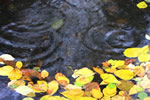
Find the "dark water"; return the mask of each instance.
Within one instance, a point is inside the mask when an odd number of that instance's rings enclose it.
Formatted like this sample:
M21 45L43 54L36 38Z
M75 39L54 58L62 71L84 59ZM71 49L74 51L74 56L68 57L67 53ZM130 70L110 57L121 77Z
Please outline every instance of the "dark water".
M7 53L12 55L18 60L23 61L27 66L36 66L39 62L43 62L41 68L48 70L52 76L57 72L62 72L69 76L72 72L70 66L74 69L86 66L89 67L100 64L100 62L110 59L124 59L123 52L125 48L143 46L149 43L145 40L144 35L149 32L150 27L149 22L149 13L147 9L143 10L139 10L136 6L137 1L125 0L127 1L121 0L61 0L16 0L12 1L2 0L0 2L0 54ZM0 100L21 100L22 97L18 94L7 89L6 90L7 83L7 79L4 83L4 79L1 79L1 87ZM57 21L61 20L61 24L58 28L53 27L54 23L59 22ZM9 91L6 93L4 92Z

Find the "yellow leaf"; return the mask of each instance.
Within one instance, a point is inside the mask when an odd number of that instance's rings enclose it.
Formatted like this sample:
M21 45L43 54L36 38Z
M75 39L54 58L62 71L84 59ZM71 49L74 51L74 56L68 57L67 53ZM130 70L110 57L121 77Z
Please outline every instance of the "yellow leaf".
M52 95L57 92L57 91L59 87L59 85L57 81L54 80L48 83L48 87L47 94Z
M41 73L41 77L44 78L48 77L49 73L45 70L44 69Z
M109 85L107 85L106 88L103 89L103 92L104 96L112 97L112 96L116 95L117 91L117 90L116 86L112 88L109 87Z
M74 78L76 78L80 76L85 76L85 77L94 75L95 73L91 70L87 68L83 68L78 70L77 69L75 70L73 75L71 76Z
M21 78L22 76L22 72L18 69L14 68L16 69L14 69L9 73L8 78L11 80L16 80Z
M147 8L149 6L143 1L142 1L138 3L137 6L139 8L144 9L142 8Z
M40 100L69 100L69 99L62 97L58 96L54 96L46 95L42 97L41 96Z
M69 84L64 88L67 90L78 89L82 89L82 88L76 85L70 84Z
M78 89L71 89L73 90L68 90L61 93L63 95L68 98L72 100L77 100L75 99L79 100L76 98L79 97L83 96L84 92L82 90Z
M64 86L68 85L70 82L70 81L66 76L61 73L57 73L55 76L55 78L58 82L60 84Z
M21 67L22 69L23 63L21 61L17 61L16 63L16 67L20 69Z
M145 100L150 100L150 97L146 97L146 98L143 99Z
M125 97L126 96L121 96L117 95L113 97L112 96L111 100L126 100Z
M150 61L150 54L143 53L145 54L141 54L138 58L139 61L142 62L146 62Z
M12 66L2 66L4 67L0 67L0 75L3 76L8 76L10 72L14 69Z
M100 88L96 89L92 89L90 92L94 98L98 99L102 97L103 95L100 90Z
M109 83L119 83L121 82L117 80L115 76L111 74L108 74L104 73L106 74L101 74L100 76L103 80L104 82Z
M128 70L117 70L114 74L118 77L124 80L129 80L133 78L134 77L134 73L132 71Z
M79 83L84 85L85 84L89 83L93 80L94 76L84 77L85 76L81 76L77 78L75 82Z
M137 85L135 85L130 89L129 94L130 95L132 95L138 93L137 88L141 87Z
M12 80L8 83L8 87L13 88L17 88L19 86L25 86L25 81L21 80Z
M44 93L44 90L46 93L48 86L46 81L37 81L37 83Z
M137 57L141 54L142 50L142 48L127 48L127 50L126 48L124 52L123 52L126 57Z
M19 87L15 89L15 91L25 96L26 96L31 93L35 93L34 92L30 87L26 86L19 86Z

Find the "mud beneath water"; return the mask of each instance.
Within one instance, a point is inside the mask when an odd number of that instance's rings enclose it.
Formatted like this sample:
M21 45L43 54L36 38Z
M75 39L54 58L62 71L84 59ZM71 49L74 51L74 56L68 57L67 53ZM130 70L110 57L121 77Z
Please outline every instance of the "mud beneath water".
M72 69L80 68L85 66L89 67L100 64L100 62L110 59L122 59L125 57L121 54L125 48L132 47L143 46L149 42L144 39L144 34L149 32L149 21L148 12L142 11L135 7L135 2L123 1L99 0L36 0L38 1L32 0L23 1L21 0L13 0L15 1L6 4L0 7L0 54L7 53L12 55L18 60L24 61L27 66L36 66L38 62L42 62L41 68L49 70L51 77L57 72L65 73L69 77L72 73ZM3 82L4 78L1 79L1 87L0 100L21 100L22 97L18 94L9 90L6 86L7 82Z

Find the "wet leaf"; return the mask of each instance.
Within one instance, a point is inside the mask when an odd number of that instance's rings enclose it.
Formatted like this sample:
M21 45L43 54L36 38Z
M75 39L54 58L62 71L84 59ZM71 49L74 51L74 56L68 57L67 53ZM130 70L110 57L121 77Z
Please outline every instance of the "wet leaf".
M117 96L112 97L111 100L125 100L125 96L115 95Z
M129 80L133 78L134 77L134 73L132 71L128 70L117 70L114 74L118 77L124 80Z
M21 78L22 76L22 72L18 69L14 68L16 69L14 69L9 73L8 78L11 80L16 80Z
M57 73L55 76L55 78L58 82L60 84L64 86L68 85L70 82L70 81L65 75L61 73Z
M144 53L142 54L138 57L138 60L141 62L146 62L150 61L150 54Z
M110 97L115 96L117 92L116 87L115 85L113 88L110 88L109 84L108 86L107 84L106 88L103 89L103 93L105 97L106 96Z
M146 8L149 6L144 2L146 1L142 1L138 3L137 6L137 7L141 9Z
M35 94L34 93L34 92L30 87L26 86L19 86L19 87L15 89L15 91L25 96L26 96L31 93Z
M60 19L51 24L51 27L57 30L57 29L61 28L61 27L64 23L63 19Z
M58 96L54 96L46 95L42 97L41 96L40 100L69 100L69 99L62 97Z
M127 50L126 48L124 52L123 52L126 57L137 57L141 54L142 50L142 48L127 48ZM135 53L135 51L136 51L136 52Z
M20 69L23 65L24 64L20 61L17 61L16 63L16 67Z
M90 90L95 89L99 88L99 84L96 82L90 82L92 83L85 84L84 87L86 91L92 91Z
M75 81L75 83L78 83L82 85L89 83L93 80L94 76L84 77L85 76L82 76L78 77Z
M69 90L62 92L61 93L61 94L68 98L72 100L76 100L77 97L82 97L84 93L82 90L78 89L71 89L73 90ZM77 100L78 100L78 99L77 98Z
M67 90L78 89L82 89L82 88L76 85L71 84L67 84L69 85L65 86L66 91Z
M101 74L100 76L103 80L104 82L109 83L119 83L121 82L117 80L115 76L111 74L108 74L104 73L106 74Z
M106 62L102 62L103 67L109 67L111 65L107 62L109 61L104 61Z
M85 77L94 75L95 74L92 70L85 67L86 68L82 68L77 70L78 69L75 70L73 75L71 76L74 78L76 78L80 76L85 76Z
M135 59L125 59L125 65L130 65L128 64L133 63L137 60Z
M129 91L134 85L134 83L130 81L122 80L121 79L121 83L117 85L118 88L123 91Z
M8 54L2 54L1 56L0 54L0 58L4 60L7 60L12 61L16 59L12 56L13 55ZM0 61L0 64L4 64L3 61Z
M54 80L48 83L48 87L47 94L52 95L57 92L57 91L59 87L59 85L57 81Z
M13 89L18 87L21 86L25 86L25 82L22 80L12 80L8 83L8 87L13 88Z
M103 69L97 67L93 67L93 70L99 74L100 74L100 75L104 73Z
M140 100L144 100L144 98L148 97L148 94L145 92L141 92L137 94L139 95L138 96Z
M95 89L95 88L90 91L90 92L94 98L99 99L104 95L102 94L100 88Z
M130 89L129 94L130 95L132 95L138 93L137 88L141 87L137 85L135 85Z
M0 75L3 76L8 76L10 72L14 69L12 66L2 66L4 67L0 67Z
M48 77L49 73L45 70L44 69L41 73L41 77L44 78Z
M41 78L41 74L38 72L34 70L30 69L21 69L22 75L25 75L31 77L29 76L34 76L40 78Z
M146 97L146 98L143 99L145 100L150 100L150 97Z
M30 97L27 97L22 100L34 100L34 99Z
M98 100L96 98L88 97L76 97L76 99L71 99L74 100Z
M145 69L141 66L136 66L133 71L134 71L135 75L138 75L140 77L144 77L145 73L146 73Z

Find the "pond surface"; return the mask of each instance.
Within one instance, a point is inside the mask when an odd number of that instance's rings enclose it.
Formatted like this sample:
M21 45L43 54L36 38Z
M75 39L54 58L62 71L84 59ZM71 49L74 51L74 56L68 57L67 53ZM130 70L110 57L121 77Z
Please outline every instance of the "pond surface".
M0 54L7 53L12 55L18 60L23 61L26 65L26 67L39 65L43 69L47 69L52 77L56 72L66 73L64 75L70 76L72 73L72 69L75 69L83 67L91 67L99 64L103 61L110 59L124 59L123 52L125 48L132 47L140 47L146 45L149 41L145 40L144 35L150 31L149 18L149 12L146 10L139 10L136 6L136 2L129 0L124 1L124 0L115 1L109 0L13 0L15 1L7 0L1 0L0 3ZM7 87L6 89L8 80L0 77L0 87L1 91L0 96L0 100L21 100L21 96L13 91L10 91Z

